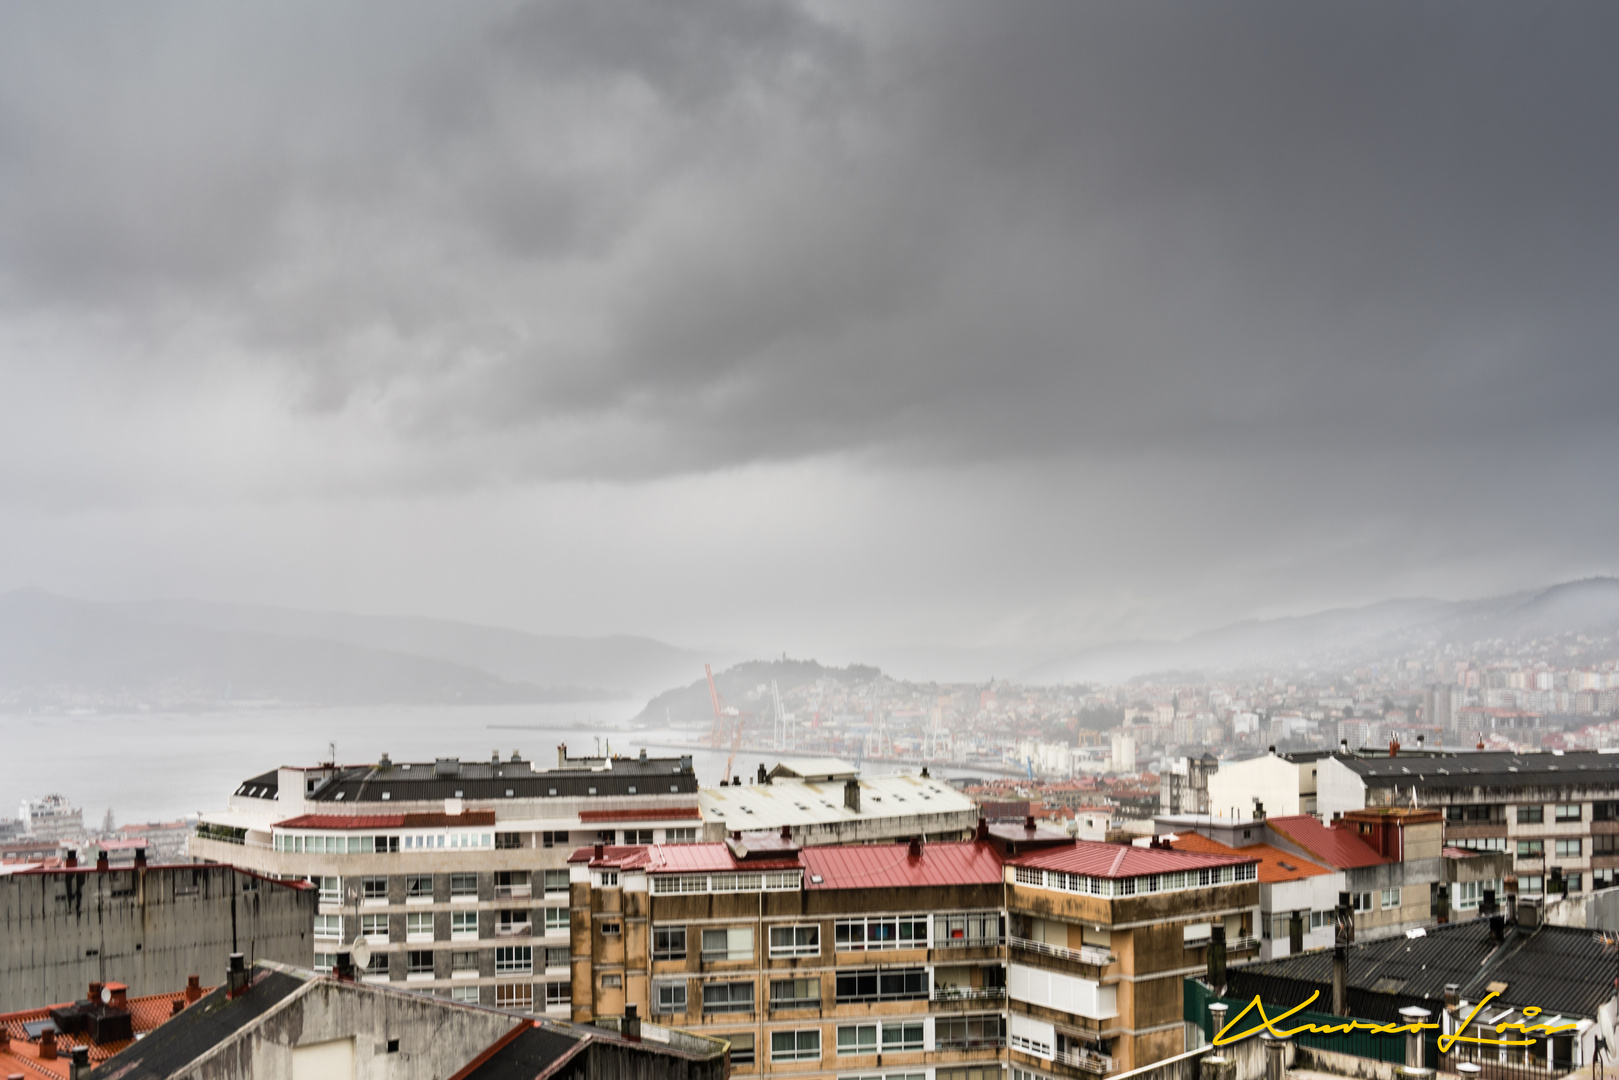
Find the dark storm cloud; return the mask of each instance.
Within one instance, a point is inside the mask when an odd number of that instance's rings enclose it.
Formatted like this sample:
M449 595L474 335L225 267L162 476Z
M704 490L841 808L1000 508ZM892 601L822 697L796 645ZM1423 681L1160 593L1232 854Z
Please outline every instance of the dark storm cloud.
M1502 437L1554 460L1613 422L1616 258L1614 9L1598 5L1158 3L808 6L718 0L696 4L553 4L446 9L425 5L20 9L0 41L0 300L13 323L68 340L87 323L124 337L121 365L151 363L155 382L229 355L270 386L285 414L337 418L375 445L378 461L430 447L448 476L475 479L498 444L503 474L645 476L850 451L895 463L1173 451L1246 463L1303 442L1339 456L1370 440L1447 466L1501 454Z

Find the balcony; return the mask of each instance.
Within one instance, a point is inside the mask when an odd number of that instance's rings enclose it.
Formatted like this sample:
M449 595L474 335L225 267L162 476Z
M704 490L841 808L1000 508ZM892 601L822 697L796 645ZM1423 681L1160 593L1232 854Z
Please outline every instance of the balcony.
M1108 949L1095 946L1083 946L1077 949L1019 937L1011 937L1007 940L1012 947L1073 961L1097 967L1104 967L1114 962L1116 958ZM1237 947L1234 943L1231 948Z
M938 949L965 948L996 948L1002 944L1002 939L998 937L965 937L961 938L944 938L933 942L933 948Z
M1005 1036L969 1036L965 1037L942 1037L936 1039L935 1048L941 1051L954 1051L993 1048L1003 1048L1007 1045Z
M1260 944L1260 938L1249 936L1251 937L1240 938L1232 940L1227 943L1227 952L1239 951L1249 949L1257 949Z
M494 896L495 900L510 899L527 899L532 897L532 884L524 883L522 884L496 885L494 889Z
M1113 1071L1115 1067L1115 1058L1084 1050L1074 1051L1057 1050L1053 1056L1055 1062L1100 1075L1104 1075Z
M495 937L500 938L525 938L532 935L532 922L511 922L509 923L496 923L495 928Z
M1003 987L959 987L946 986L934 988L930 1000L936 1004L958 1004L968 1008L982 1002L1004 1000L1008 991Z

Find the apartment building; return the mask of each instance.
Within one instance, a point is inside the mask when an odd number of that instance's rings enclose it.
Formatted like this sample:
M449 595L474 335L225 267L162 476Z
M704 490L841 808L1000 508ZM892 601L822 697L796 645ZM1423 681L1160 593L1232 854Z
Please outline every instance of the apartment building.
M1224 762L1207 777L1207 811L1214 814L1238 817L1256 813L1286 816L1317 813L1317 774L1320 760L1331 755L1325 751L1278 754L1273 745L1267 754L1245 760Z
M774 832L790 827L794 838L803 845L890 843L918 835L934 841L971 838L979 816L972 799L945 781L930 776L925 767L920 774L860 778L855 767L829 758L783 764L769 771L760 763L756 782L701 789L700 797L703 819L711 831L707 838L718 841L733 832Z
M1543 894L1551 886L1573 895L1619 885L1619 755L1600 752L1543 753L1467 752L1462 754L1380 758L1347 758L1340 756L1322 762L1321 808L1329 814L1418 803L1443 815L1445 846L1509 855L1523 895Z
M680 844L697 842L701 827L696 778L689 758L568 757L564 746L553 769L541 769L516 754L505 760L394 763L385 754L375 765L283 767L242 783L224 810L203 814L188 849L193 856L283 878L307 879L318 887L314 959L317 970L330 970L342 946L364 945L361 976L365 981L398 984L466 1002L566 1015L571 1014L569 855L582 844Z
M800 848L791 838L756 834L717 844L585 848L572 856L573 1019L588 1022L634 1013L668 1026L727 1039L738 1075L879 1076L892 1080L986 1080L1010 1067L1022 1078L1095 1076L1128 1069L1182 1051L1181 980L1188 971L1204 972L1214 925L1229 922L1233 947L1252 953L1257 901L1254 860L1043 837L1035 848L1016 855L984 826L971 841Z
M1334 945L1333 911L1339 892L1344 889L1343 873L1261 842L1235 848L1194 831L1181 831L1162 836L1176 850L1251 857L1258 860L1260 915L1260 959L1270 960L1300 952Z

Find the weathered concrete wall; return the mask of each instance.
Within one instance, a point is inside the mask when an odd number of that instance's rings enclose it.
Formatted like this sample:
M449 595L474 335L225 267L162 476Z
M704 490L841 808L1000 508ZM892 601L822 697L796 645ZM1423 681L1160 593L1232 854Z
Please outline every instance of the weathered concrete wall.
M193 973L207 986L223 982L230 952L243 952L251 964L257 958L306 967L313 963L312 923L317 901L315 890L263 880L227 866L198 865L100 871L93 868L13 874L0 878L0 1011L11 1011L84 997L89 981L127 983L133 996L179 990Z

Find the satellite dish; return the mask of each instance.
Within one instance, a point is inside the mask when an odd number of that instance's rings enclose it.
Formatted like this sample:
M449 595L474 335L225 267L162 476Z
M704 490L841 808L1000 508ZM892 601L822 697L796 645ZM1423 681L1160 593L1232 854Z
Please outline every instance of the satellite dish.
M104 986L100 995L101 1001L105 1004L111 1004L112 1000L112 991L108 988Z
M356 942L351 948L351 959L355 966L362 969L367 967L371 958L371 950L369 945L362 939Z

